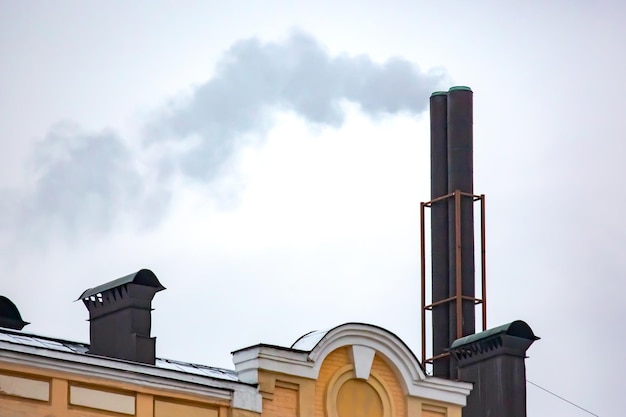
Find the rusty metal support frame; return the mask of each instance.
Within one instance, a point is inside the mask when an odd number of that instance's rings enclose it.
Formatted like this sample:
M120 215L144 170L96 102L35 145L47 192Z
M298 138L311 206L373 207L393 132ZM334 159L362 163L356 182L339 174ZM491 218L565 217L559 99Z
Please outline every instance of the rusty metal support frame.
M421 257L421 321L422 361L424 365L428 363L432 364L435 360L449 356L448 351L426 359L426 312L431 311L434 306L455 302L456 311L457 338L462 337L462 300L469 300L482 307L482 331L486 330L487 324L486 264L485 201L485 194L476 195L455 190L457 191L437 198L427 202L420 203L420 235ZM454 296L426 304L426 250L425 245L426 241L425 224L425 209L432 207L433 203L454 198L455 210L455 246L456 266L455 277L456 291ZM462 197L472 198L473 202L480 201L480 231L481 241L480 258L481 280L481 299L462 295L461 258L461 216L460 209Z

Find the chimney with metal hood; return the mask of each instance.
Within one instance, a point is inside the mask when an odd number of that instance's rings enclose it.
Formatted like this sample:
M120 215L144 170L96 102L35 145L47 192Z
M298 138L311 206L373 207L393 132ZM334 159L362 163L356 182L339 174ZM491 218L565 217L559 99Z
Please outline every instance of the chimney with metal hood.
M155 365L156 357L155 346L156 338L150 336L151 324L151 303L155 293L165 289L151 270L143 269L137 272L85 291L78 298L83 301L89 312L90 332L90 344L89 353L114 358Z
M533 332L529 325L520 320L513 322L456 340L451 346L450 351L458 363L460 380L474 383L472 391L463 410L463 417L479 417L494 416L527 417L525 359L527 350L534 341L539 339Z

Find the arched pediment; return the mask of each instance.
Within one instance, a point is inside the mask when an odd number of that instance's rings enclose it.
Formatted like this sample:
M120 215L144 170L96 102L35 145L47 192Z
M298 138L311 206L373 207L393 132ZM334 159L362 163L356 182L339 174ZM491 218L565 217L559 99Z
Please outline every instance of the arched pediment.
M326 357L338 349L347 348L356 379L368 379L374 355L379 357L391 368L405 395L433 399L449 403L464 405L472 384L427 376L417 358L403 341L393 333L378 326L361 323L346 323L325 331L310 332L299 338L290 348L261 344L233 352L233 359L239 379L244 382L259 383L259 371L263 370L317 380Z
M415 382L425 380L426 376L421 365L413 353L403 341L391 332L383 328L373 325L361 323L346 323L325 331L312 332L301 337L293 344L292 348L302 350L309 349L308 359L314 363L315 376L317 376L326 356L340 347L352 347L352 355L355 367L358 371L358 359L370 352L375 353L382 357L395 372L403 386L405 393L411 392L409 387Z

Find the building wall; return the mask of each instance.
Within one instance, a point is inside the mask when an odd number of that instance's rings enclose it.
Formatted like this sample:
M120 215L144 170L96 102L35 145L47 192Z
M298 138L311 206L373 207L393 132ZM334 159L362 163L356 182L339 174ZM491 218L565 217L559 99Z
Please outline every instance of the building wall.
M276 386L274 392L273 399L263 399L263 417L297 417L299 408L298 405L298 387L292 387Z
M406 416L406 406L405 408L406 398L399 382L395 374L386 362L376 353L372 366L372 375L379 378L392 401L394 410L397 416Z
M275 372L260 371L259 380L259 389L263 396L263 417L461 417L461 406L407 396L404 391L396 373L382 357L376 354L372 363L370 375L367 381L354 378L354 368L350 355L349 347L345 346L337 349L326 356L320 369L317 380L313 380Z
M265 371L261 371L259 377L259 390L263 399L263 417L313 417L313 401L315 389L315 381L305 378L275 372Z
M240 382L210 378L108 359L57 352L51 357L33 347L20 348L7 344L0 353L0 417L99 417L110 416L168 417L461 417L461 409L471 389L471 384L426 376L410 350L394 335L381 328L358 323L348 323L325 333L312 333L319 339L311 350L258 345L234 352L234 362Z
M202 396L171 392L124 382L110 381L52 370L4 363L0 359L0 416L21 417L95 417L113 416L164 417L259 417L259 414L230 409L228 400L210 399Z
M332 378L338 371L340 369L350 364L350 361L347 347L342 347L329 354L325 359L319 373L319 376L315 385L315 417L326 417L325 391L328 388Z

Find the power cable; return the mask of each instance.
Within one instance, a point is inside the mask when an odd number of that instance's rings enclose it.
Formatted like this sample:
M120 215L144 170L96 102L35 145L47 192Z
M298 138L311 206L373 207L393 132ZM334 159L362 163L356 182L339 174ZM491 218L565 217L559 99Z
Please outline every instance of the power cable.
M540 389L568 403L573 406L574 406L591 415L596 417L600 417L598 415L574 403L564 398L545 388L537 384L530 381L531 380L525 380L530 384L531 384Z

